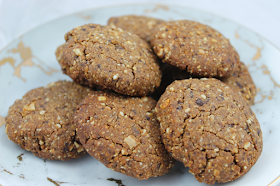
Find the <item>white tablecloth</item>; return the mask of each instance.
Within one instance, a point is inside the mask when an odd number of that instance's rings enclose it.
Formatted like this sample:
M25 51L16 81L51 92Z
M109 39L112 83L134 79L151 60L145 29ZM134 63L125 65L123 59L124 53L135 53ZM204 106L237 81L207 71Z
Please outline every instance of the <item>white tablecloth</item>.
M242 25L247 27L261 35L279 48L280 48L280 10L279 12L280 4L280 0L236 0L232 1L218 0L174 0L170 1L166 0L135 0L137 1L129 0L102 0L104 1L96 0L0 0L0 50L7 46L10 42L32 29L52 20L72 13L95 8L114 5L140 3L150 3L179 5L186 6L216 14L232 20Z

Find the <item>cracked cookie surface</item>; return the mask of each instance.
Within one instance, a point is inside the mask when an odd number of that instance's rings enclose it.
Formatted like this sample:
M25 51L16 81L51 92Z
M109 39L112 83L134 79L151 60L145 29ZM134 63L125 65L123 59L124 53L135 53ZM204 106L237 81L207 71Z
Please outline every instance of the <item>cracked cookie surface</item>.
M197 22L185 20L175 21L163 23L155 27L151 36L151 44L155 52L164 62L177 67L183 70L187 69L187 71L196 76L205 77L227 77L237 70L237 64L239 61L239 55L230 43L221 33L206 25Z
M247 173L256 162L261 153L263 144L262 137L262 133L259 123L251 109L243 98L221 81L213 78L208 79L205 78L201 79L192 79L177 81L173 82L166 90L158 102L156 108L157 116L161 126L162 138L166 148L172 155L173 158L183 163L196 178L198 181L210 184L217 182L226 182L234 180Z
M16 101L9 109L8 115L6 118L6 131L8 138L24 149L30 151L35 155L44 159L55 160L61 160L66 161L80 157L86 153L76 136L75 127L72 123L72 116L76 110L76 107L83 98L91 91L90 89L77 84L73 82L59 81L60 82L51 83L45 87L42 87L34 89L25 94L22 99Z
M73 29L65 35L66 42L64 45L62 54L57 50L56 55L64 73L70 76L76 82L92 87L96 86L103 89L111 89L121 94L133 96L143 96L151 93L160 85L161 75L157 58L149 44L137 36L121 29L116 27L104 26L93 24L87 24Z
M249 72L247 68L243 62L240 62L238 66L238 71L237 71L230 76L226 78L222 78L221 80L233 89L237 91L247 102L248 104L253 105L254 103L254 99L256 95L257 90L255 85Z
M108 24L109 25L113 25L122 29L128 31L137 35L149 43L150 41L150 36L155 26L161 23L165 22L165 21L158 19L150 17L142 16L130 15L126 15L128 16L113 17L109 19Z
M151 98L145 97L140 98L132 97L125 97L109 92L94 92L93 94L89 94L81 103L78 108L73 121L77 126L77 134L83 146L88 153L109 168L113 170L141 180L163 175L170 171L174 164L174 161L164 148L159 129L159 124L153 111L156 101Z

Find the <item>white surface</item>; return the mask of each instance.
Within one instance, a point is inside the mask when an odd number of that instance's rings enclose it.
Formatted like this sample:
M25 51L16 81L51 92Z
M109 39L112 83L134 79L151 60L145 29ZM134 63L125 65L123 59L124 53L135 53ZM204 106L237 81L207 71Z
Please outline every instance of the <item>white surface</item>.
M232 20L240 24L245 26L266 38L280 49L280 36L279 32L280 28L280 13L279 9L280 5L280 0L236 0L232 1L218 0L171 0L173 1L167 0L0 0L0 51L9 43L16 38L27 32L29 30L43 24L44 23L62 16L68 15L72 13L99 7L124 4L145 3L168 4L180 5L194 8L216 14Z
M67 31L76 26L91 22L105 24L109 17L133 13L156 17L160 17L166 20L189 19L198 21L209 25L217 29L229 39L240 55L241 59L246 65L250 65L249 69L259 91L255 100L256 104L252 108L256 114L262 128L264 145L263 152L255 166L244 176L236 181L227 183L222 185L267 185L273 181L280 173L279 169L280 161L279 157L280 153L279 143L280 139L280 127L279 123L280 119L280 99L278 95L280 94L280 76L279 72L280 64L280 51L264 39L253 32L237 24L222 18L218 16L178 6L174 7L170 6L168 11L162 8L151 12L156 6L121 6L103 9L99 9L70 16L47 23L26 34L12 43L0 53L0 60L11 58L15 61L14 66L9 63L5 63L0 66L0 116L5 117L9 107L16 99L20 98L29 90L40 86L44 86L50 82L62 79L70 79L65 75L63 75L53 53L57 46L64 42L63 35ZM54 180L64 186L71 185L116 185L116 183L107 181L107 178L113 178L122 180L124 185L187 185L206 185L196 181L193 175L189 174L187 169L178 162L171 172L163 176L156 178L152 178L146 181L141 181L112 171L106 168L100 163L93 158L87 155L79 159L67 162L53 161L44 161L28 152L19 148L20 147L8 140L3 127L0 127L0 185L6 186L19 185L54 185L46 179L49 178ZM50 67L58 70L49 74L43 72L50 71ZM18 161L17 156L23 153L23 161ZM16 68L20 73L14 74ZM17 50L20 45L22 50ZM89 15L89 19L84 18ZM279 83L275 85L274 81ZM146 13L148 9L150 13Z

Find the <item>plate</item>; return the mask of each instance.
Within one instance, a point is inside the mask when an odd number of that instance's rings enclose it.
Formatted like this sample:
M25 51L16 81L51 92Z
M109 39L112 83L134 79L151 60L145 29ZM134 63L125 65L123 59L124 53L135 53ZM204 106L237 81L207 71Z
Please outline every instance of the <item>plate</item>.
M64 34L75 27L88 23L106 24L109 17L131 14L150 16L167 20L176 20L185 19L197 21L208 25L216 29L229 39L238 52L242 60L247 65L258 90L255 103L252 107L260 123L263 133L263 151L258 161L246 175L239 179L222 185L270 185L275 185L280 182L277 178L280 174L279 166L280 162L280 149L278 144L280 140L280 97L280 75L278 71L280 67L280 51L270 43L255 33L240 25L216 15L184 7L156 5L127 5L102 8L75 14L52 21L33 30L17 39L0 52L0 127L0 165L0 184L4 186L13 185L60 185L64 186L73 185L159 185L206 185L196 181L193 175L188 172L188 168L184 168L183 163L177 162L171 172L163 176L146 180L138 180L110 170L93 158L87 155L79 159L73 160L67 162L43 160L22 149L7 138L5 133L4 120L9 108L16 99L20 99L26 92L34 88L46 85L51 82L59 80L70 80L70 78L62 73L54 54L57 46L64 43Z

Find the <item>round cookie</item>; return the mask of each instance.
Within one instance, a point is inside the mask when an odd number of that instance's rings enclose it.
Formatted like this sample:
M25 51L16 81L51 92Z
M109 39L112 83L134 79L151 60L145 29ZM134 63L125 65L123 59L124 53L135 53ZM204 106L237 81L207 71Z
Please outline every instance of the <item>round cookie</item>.
M37 88L30 91L25 94L22 99L16 101L9 109L8 115L6 118L6 131L8 138L24 149L30 151L35 155L44 159L55 160L61 160L66 161L72 159L78 158L87 153L86 152L80 143L76 135L75 128L76 128L72 123L72 116L74 113L78 104L90 91L90 89L77 84L73 82L61 81L52 83L44 87Z
M63 48L63 56L57 55L57 58L62 68L63 72L71 77L75 82L92 87L97 86L103 89L111 89L121 94L136 96L143 96L151 93L160 85L161 75L157 58L154 54L148 43L143 40L136 35L130 33L119 28L107 26L102 26L94 24L88 24L73 29L65 35L66 42Z
M233 89L237 91L247 102L248 104L253 105L254 103L254 99L256 95L256 87L249 72L247 68L243 62L240 62L238 66L238 71L237 71L232 75L226 78L222 78L221 80Z
M156 110L161 127L162 138L166 148L173 158L183 163L196 178L198 181L210 184L217 182L226 182L234 180L247 173L256 162L261 153L263 144L262 137L262 133L259 123L251 109L243 98L221 81L213 78L208 79L204 78L199 80L195 79L182 80L173 82L166 90L157 103Z
M126 15L128 16L113 17L109 19L108 24L109 25L118 27L124 30L128 31L137 35L141 38L149 43L150 41L150 36L155 26L161 23L164 23L165 21L158 19L150 17L142 16L130 15Z
M239 61L239 56L236 51L230 43L221 33L206 25L197 22L185 20L175 21L163 23L157 26L154 30L151 37L151 44L156 54L165 62L183 70L187 69L187 71L196 76L205 77L227 77L237 70L237 65Z
M75 115L73 121L77 126L77 134L83 146L88 153L109 168L113 170L141 180L163 175L170 171L174 164L174 160L169 155L165 149L160 135L159 124L152 109L156 106L156 101L151 98L145 97L141 98L131 97L124 97L113 93L105 92L96 92L86 97L79 106Z

